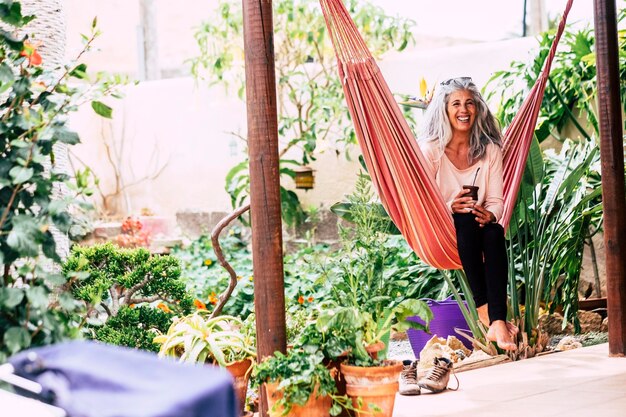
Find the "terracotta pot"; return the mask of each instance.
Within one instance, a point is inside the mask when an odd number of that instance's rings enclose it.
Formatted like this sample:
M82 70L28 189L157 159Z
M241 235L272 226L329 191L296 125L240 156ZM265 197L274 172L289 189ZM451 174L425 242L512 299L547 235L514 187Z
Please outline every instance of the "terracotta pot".
M242 361L236 362L226 368L234 378L234 388L239 404L239 409L242 414L244 413L248 384L252 362L249 358Z
M379 342L371 344L365 347L365 349L372 359L378 359L378 353L383 350L384 350L386 345L383 341L379 341Z
M317 386L305 405L293 405L288 415L290 417L330 417L330 410L332 403L332 399L328 396L317 396ZM266 389L268 404L268 412L270 417L280 417L283 413L283 407L276 407L275 411L273 408L275 403L282 398L282 392L278 390L279 383L275 382L264 384Z
M397 361L385 361L383 366L375 367L360 367L344 364L340 364L341 372L346 381L346 390L347 394L352 400L354 407L358 408L358 399L360 396L364 408L362 412L357 412L356 416L381 417L391 417L394 409L395 397L399 387L398 379L402 368L402 363ZM370 412L368 405L372 404L380 408L381 412Z

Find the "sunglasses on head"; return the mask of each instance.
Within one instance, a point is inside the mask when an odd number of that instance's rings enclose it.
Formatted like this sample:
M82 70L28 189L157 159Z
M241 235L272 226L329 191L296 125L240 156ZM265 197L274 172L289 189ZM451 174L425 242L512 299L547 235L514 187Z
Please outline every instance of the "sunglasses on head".
M472 83L473 82L471 77L454 77L456 78L451 78L440 82L440 85L448 85L452 83L452 82L456 82L460 83L464 82L468 82Z

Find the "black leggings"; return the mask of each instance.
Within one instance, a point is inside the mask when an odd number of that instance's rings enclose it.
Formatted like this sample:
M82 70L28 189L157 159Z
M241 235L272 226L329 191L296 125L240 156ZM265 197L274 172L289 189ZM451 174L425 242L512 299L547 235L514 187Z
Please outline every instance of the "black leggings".
M497 320L506 320L507 310L507 299L508 263L505 245L504 230L500 224L490 223L481 228L475 219L475 215L470 213L454 213L453 215L456 231L458 250L461 262L471 288L476 308L488 303L488 311L490 322Z

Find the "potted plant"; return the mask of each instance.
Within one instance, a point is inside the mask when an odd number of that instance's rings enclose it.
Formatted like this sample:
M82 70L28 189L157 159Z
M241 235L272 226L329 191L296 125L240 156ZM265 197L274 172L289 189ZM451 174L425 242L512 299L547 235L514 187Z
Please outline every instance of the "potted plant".
M345 392L352 400L352 407L358 410L356 415L392 416L395 399L398 388L398 378L403 366L400 362L386 360L386 343L383 338L392 330L403 331L410 327L425 329L432 316L427 304L418 300L406 300L389 310L384 319L377 321L371 313L355 307L338 307L322 310L314 325L319 334L316 339L315 332L307 328L303 333L301 340L305 349L317 342L325 356L335 360L339 365L341 377L337 379L345 384ZM407 317L416 315L423 317L425 324L406 321ZM339 384L339 394L344 394L343 388Z
M194 313L174 320L166 334L155 337L153 342L161 344L160 356L172 356L179 357L181 362L202 363L210 363L224 367L230 372L235 381L235 387L240 403L240 410L244 409L249 377L252 366L252 361L256 358L254 331L254 326L248 321L244 322L238 318L231 316L223 316L211 317L207 310L199 310Z
M254 377L254 383L258 385L264 385L266 390L270 417L286 416L295 417L327 417L331 415L336 416L342 411L342 406L349 406L347 397L337 395L337 388L330 370L323 364L324 356L320 349L315 348L307 350L296 348L289 350L287 354L278 352L255 366Z
M343 211L342 217L352 224L339 227L342 243L341 254L329 260L328 277L332 285L332 295L335 303L338 307L324 310L317 319L318 330L334 341L326 345L327 354L332 355L344 349L346 358L339 366L346 383L346 392L353 400L353 405L363 410L359 414L382 416L391 416L398 387L398 380L403 364L393 361L386 361L387 347L391 331L406 331L409 327L426 331L433 314L426 303L406 296L406 289L409 284L408 280L397 278L396 259L391 257L393 241L389 239L389 219L375 202L366 174L360 174L355 191L341 207ZM423 322L407 321L407 317L420 317Z

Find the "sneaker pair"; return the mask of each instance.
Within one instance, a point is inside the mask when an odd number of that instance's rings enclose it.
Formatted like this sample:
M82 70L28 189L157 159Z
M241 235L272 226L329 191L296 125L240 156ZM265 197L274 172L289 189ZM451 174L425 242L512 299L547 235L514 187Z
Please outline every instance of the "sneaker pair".
M434 393L439 393L447 388L451 372L454 364L448 359L444 357L434 358L434 365L423 378L417 379L417 361L413 361L407 360L403 362L403 369L400 376L400 384L399 391L400 395L420 395L421 388L426 389ZM457 386L454 390L458 389L458 377L457 380Z

